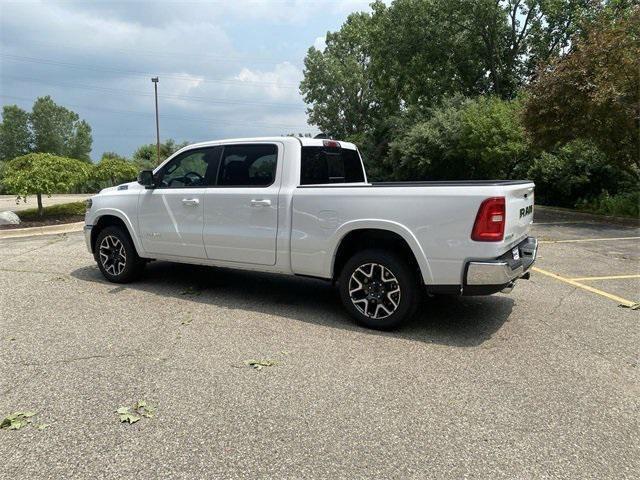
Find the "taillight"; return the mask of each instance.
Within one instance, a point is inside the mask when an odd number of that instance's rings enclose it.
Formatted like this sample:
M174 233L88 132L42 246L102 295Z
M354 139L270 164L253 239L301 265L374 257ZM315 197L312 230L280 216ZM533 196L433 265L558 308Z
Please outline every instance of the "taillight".
M493 242L502 241L504 236L505 222L505 197L492 197L483 201L479 208L475 221L471 237L472 240L476 241Z
M329 148L341 148L341 146L339 142L334 140L323 140L323 146Z

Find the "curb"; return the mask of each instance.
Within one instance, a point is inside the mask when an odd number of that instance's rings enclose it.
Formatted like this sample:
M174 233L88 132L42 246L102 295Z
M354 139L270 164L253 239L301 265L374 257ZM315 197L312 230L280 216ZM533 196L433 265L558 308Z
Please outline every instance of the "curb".
M534 208L539 210L553 212L581 217L590 220L603 223L609 222L614 223L633 226L637 226L640 225L640 218L615 216L599 214L560 207L556 207L540 205L535 205Z
M36 236L77 232L83 230L84 222L75 222L66 224L24 228L0 230L0 239L17 238Z

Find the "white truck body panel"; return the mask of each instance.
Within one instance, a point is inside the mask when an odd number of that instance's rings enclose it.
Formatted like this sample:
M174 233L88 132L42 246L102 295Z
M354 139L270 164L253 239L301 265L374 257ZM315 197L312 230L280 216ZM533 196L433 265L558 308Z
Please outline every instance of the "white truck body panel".
M136 182L106 189L92 198L92 206L86 216L89 249L93 251L90 230L104 215L112 215L122 220L130 233L139 256L144 258L291 274L298 274L333 279L335 257L342 240L349 232L360 229L379 229L397 233L407 242L417 262L425 285L463 285L465 265L471 260L495 259L526 238L533 216L532 212L534 184L529 182L431 182L411 184L371 184L366 181L350 184L300 185L301 148L308 146L322 147L324 140L287 137L269 137L208 142L185 147L155 169L156 174L176 156L193 149L224 145L251 144L272 144L278 147L276 176L273 183L266 187L145 188ZM471 240L471 233L480 204L489 197L506 197L506 223L504 239L498 242L479 242ZM353 144L340 142L342 149L357 150Z

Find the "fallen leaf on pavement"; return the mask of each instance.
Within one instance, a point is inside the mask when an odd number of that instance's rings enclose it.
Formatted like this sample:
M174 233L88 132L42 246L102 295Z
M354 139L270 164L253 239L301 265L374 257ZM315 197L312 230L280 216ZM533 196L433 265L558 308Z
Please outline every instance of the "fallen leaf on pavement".
M29 419L37 414L34 412L29 411L25 412L15 412L6 416L0 423L0 428L10 430L18 430L29 424L32 421Z
M131 407L122 406L117 409L116 412L119 416L121 423L127 423L132 424L138 422L142 417L151 418L155 415L156 408L143 400L139 400Z
M261 370L264 367L268 367L277 365L278 364L274 361L270 360L249 360L245 363L249 366L257 370Z

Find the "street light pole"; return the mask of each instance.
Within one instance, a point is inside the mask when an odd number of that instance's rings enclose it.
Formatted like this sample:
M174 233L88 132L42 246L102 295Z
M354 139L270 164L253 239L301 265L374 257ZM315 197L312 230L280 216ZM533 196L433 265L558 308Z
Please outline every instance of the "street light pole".
M157 85L159 81L159 77L154 77L150 79L154 83L155 99L155 104L156 122L157 144L157 164L160 165L160 148L159 125L158 104Z

